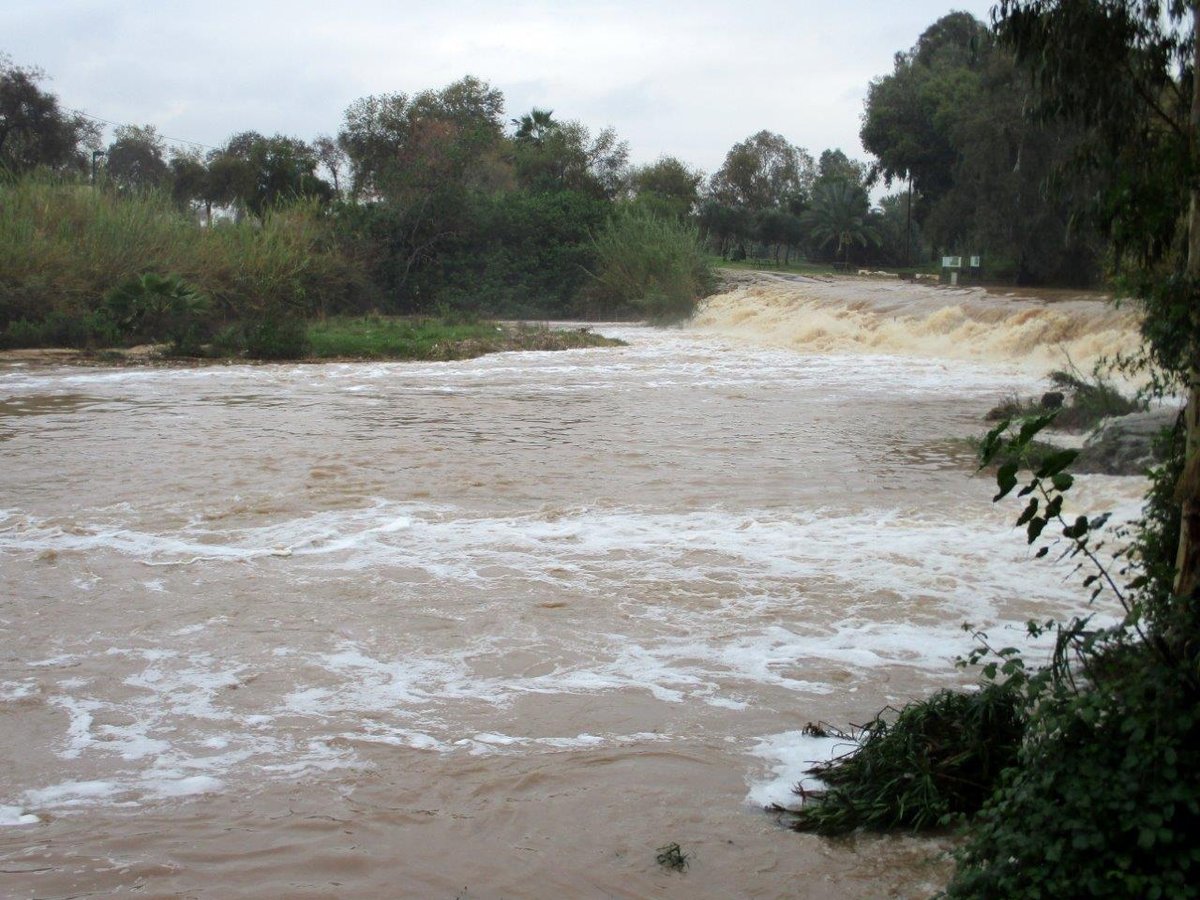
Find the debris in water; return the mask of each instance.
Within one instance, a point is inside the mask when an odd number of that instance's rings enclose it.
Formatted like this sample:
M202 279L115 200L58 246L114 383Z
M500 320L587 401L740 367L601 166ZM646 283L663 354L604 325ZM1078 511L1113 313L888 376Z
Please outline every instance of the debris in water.
M656 861L665 868L677 871L685 871L693 854L684 852L678 843L674 842L657 849Z

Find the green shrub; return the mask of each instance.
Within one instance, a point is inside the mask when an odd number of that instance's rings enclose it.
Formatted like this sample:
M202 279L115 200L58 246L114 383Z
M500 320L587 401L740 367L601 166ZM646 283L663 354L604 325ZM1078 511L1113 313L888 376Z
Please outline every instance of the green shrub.
M611 315L638 315L656 323L679 321L692 315L699 300L715 288L714 274L695 227L671 218L659 218L644 208L618 209L595 238L596 266L593 283L588 292L591 310Z
M122 335L130 338L156 342L170 341L172 354L194 354L198 351L209 324L207 318L211 308L210 302L190 284L176 275L163 276L150 272L124 282L106 293L103 307Z
M1050 380L1065 396L1065 400L1054 421L1054 428L1075 432L1082 432L1094 428L1105 418L1122 416L1145 409L1145 403L1124 396L1111 384L1099 375L1089 379L1072 372L1057 370L1050 373ZM1040 415L1048 410L1033 399L1026 401L1012 393L987 413L986 419L993 421Z
M941 691L925 700L909 704L899 711L885 710L857 734L857 746L847 754L808 770L829 786L823 793L805 792L806 801L792 827L827 835L842 834L862 827L876 830L932 828L978 811L999 784L1001 774L1016 761L1024 730L1021 695L1015 689L992 683L975 692Z
M1115 387L1098 376L1090 380L1068 371L1059 370L1050 373L1053 384L1071 396L1055 423L1056 427L1071 430L1082 431L1093 427L1105 418L1125 415L1142 410L1144 405L1136 400L1124 397Z
M79 316L73 316L59 310L51 310L44 318L32 321L24 318L12 321L0 333L0 349L39 348L52 347L93 348L111 346L120 342L120 331L104 311L85 313Z
M1042 700L1031 722L1031 737L1001 787L971 828L947 894L953 898L1038 897L1172 898L1200 896L1200 715L1200 696L1176 666L1163 665L1142 645L1121 662L1119 678L1101 680L1080 691L1061 690Z
M244 341L247 355L253 358L267 360L286 360L299 359L307 356L311 347L307 324L303 318L272 314L247 322L244 328Z

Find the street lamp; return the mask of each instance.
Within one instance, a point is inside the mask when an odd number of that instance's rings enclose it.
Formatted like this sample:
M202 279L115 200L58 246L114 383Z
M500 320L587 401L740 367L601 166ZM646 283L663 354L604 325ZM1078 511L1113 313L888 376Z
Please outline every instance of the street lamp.
M91 173L91 180L94 186L96 182L97 170L97 162L99 157L106 155L106 151L102 150L92 150Z

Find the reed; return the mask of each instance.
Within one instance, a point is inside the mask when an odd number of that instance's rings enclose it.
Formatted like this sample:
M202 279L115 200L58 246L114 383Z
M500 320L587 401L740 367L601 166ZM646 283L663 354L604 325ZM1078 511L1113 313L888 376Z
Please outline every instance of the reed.
M147 273L179 276L212 300L213 322L283 313L306 314L338 309L366 289L365 277L339 247L317 204L304 201L272 211L262 219L223 220L207 227L163 193L120 193L43 175L0 181L0 343L17 332L28 335L50 319L84 320L101 309L104 295L120 285Z
M672 218L661 218L646 210L629 209L619 211L594 239L597 266L589 295L590 305L608 313L622 314L633 313L659 324L682 320L691 316L699 300L713 291L716 281L708 256L704 251L695 227Z

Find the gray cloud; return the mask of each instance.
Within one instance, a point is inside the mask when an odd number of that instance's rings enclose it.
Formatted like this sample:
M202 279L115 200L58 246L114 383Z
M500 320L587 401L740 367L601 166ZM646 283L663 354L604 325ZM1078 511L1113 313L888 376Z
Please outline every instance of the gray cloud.
M214 145L241 129L288 133L307 139L337 130L347 103L365 94L439 87L470 72L505 91L510 117L537 105L597 128L612 125L631 143L634 161L649 161L669 152L711 173L733 143L766 127L817 153L829 146L864 156L857 136L868 81L891 70L893 54L912 45L921 31L951 7L931 0L825 2L658 2L619 0L598 3L484 2L403 3L362 0L320 4L278 0L211 0L205 3L59 0L11 0L0 8L0 48L21 64L42 66L53 78L50 87L65 104L114 121L157 124L164 134ZM954 4L985 18L992 0L974 0Z

